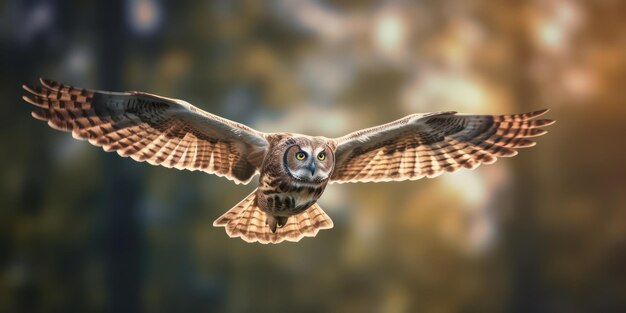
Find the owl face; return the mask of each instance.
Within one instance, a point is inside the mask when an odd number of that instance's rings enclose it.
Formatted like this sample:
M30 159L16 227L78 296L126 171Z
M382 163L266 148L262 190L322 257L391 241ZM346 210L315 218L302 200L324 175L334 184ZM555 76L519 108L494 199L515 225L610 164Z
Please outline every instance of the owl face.
M334 154L330 147L324 142L303 138L300 140L287 140L283 161L284 166L290 175L296 179L305 182L314 183L318 183L328 179L334 168Z

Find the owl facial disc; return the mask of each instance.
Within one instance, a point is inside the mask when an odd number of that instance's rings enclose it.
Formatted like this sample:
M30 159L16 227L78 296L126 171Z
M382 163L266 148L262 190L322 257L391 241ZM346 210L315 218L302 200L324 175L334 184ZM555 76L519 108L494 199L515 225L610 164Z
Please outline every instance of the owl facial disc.
M328 179L333 169L334 163L334 159L331 157L332 153L328 147L324 143L306 138L294 138L291 142L292 144L287 146L284 154L283 163L290 176L300 181L308 183L318 183Z

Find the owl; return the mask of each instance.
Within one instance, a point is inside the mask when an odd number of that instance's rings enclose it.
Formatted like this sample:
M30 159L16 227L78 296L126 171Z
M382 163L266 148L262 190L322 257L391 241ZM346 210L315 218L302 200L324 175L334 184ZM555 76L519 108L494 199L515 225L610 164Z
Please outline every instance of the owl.
M22 98L33 106L32 117L47 122L50 127L72 133L73 137L133 159L171 168L197 170L227 178L238 184L247 184L259 173L259 185L252 193L214 221L213 226L224 227L229 237L239 237L248 242L277 243L285 241L298 241L305 236L314 237L319 230L333 228L333 222L317 203L328 183L381 182L412 180L435 177L445 172L453 172L462 168L471 169L495 162L498 157L510 157L517 154L516 149L536 145L530 138L547 133L541 128L555 122L548 119L536 119L548 110L509 115L490 115L458 114L452 111L409 115L393 122L354 132L339 138L316 137L291 133L264 133L204 111L184 101L135 91L125 92L107 92L77 88L41 78L39 86L23 86L27 93Z

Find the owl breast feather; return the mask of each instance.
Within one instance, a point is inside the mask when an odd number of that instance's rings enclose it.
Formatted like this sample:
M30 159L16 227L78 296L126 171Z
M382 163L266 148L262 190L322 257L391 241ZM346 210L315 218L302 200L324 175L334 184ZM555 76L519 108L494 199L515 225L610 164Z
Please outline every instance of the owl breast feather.
M259 189L260 192L259 197L260 197L259 206L268 213L281 216L287 216L299 214L314 204L324 191L325 184L311 184L294 181L283 181L277 184L270 183L261 185Z

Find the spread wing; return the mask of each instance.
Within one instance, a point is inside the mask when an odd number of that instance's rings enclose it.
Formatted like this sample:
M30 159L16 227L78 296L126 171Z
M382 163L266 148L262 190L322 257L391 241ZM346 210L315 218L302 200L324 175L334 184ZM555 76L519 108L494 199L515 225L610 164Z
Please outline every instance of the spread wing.
M141 92L126 92L120 93L89 90L74 87L47 80L41 79L41 86L22 86L28 93L22 98L35 106L31 116L47 122L52 128L72 132L73 137L89 141L93 145L102 146L105 151L115 151L120 155L125 157L129 156L138 161L146 161L151 164L190 170L199 170L225 177L239 183L247 183L257 172L268 148L268 143L262 133L243 125L206 112L184 101L162 97Z
M335 154L336 166L330 182L372 182L414 180L424 177L436 177L445 171L453 172L461 168L473 169L483 163L488 164L495 162L498 157L510 157L517 154L516 148L532 147L536 143L528 138L543 135L548 131L538 128L555 122L547 119L534 119L549 110L543 110L524 114L508 115L480 115L458 114L454 112L444 112L410 115L399 120L383 125L363 130L335 139L337 146Z

